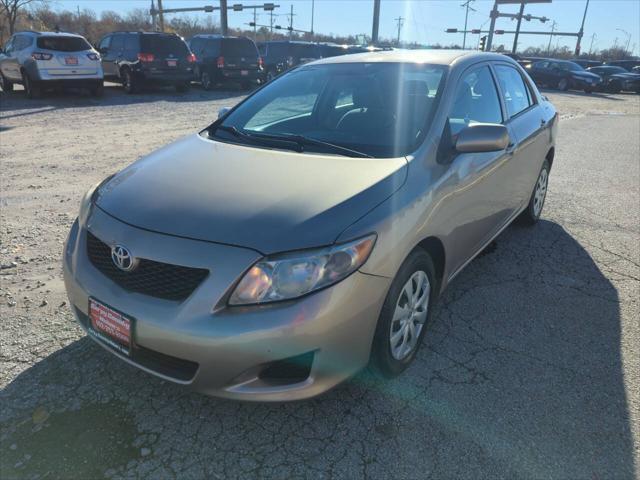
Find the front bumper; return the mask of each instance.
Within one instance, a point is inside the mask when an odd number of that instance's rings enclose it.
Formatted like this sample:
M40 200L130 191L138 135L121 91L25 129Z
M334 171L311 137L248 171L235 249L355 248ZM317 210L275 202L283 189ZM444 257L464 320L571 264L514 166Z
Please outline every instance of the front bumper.
M378 316L391 280L357 272L338 284L295 301L250 307L215 307L226 295L230 287L260 255L252 250L175 237L146 231L125 224L95 208L85 228L75 223L65 246L64 261L64 280L70 302L81 325L87 330L88 300L91 296L134 318L133 342L138 350L132 358L126 357L99 341L102 346L129 363L167 380L186 385L205 394L236 399L262 401L284 401L304 399L320 394L353 375L367 364ZM86 228L108 243L123 243L137 256L175 264L210 269L210 274L184 302L164 300L126 291L95 268L86 255ZM265 369L282 360L307 355L312 357L308 377L289 383L261 378ZM182 366L186 367L178 372L170 369ZM170 362L170 368L158 368Z

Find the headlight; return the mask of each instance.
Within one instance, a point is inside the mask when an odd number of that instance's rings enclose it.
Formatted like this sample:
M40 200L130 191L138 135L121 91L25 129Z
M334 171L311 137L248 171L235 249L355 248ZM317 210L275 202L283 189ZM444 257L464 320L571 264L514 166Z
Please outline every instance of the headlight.
M90 214L92 206L95 201L101 187L111 179L116 174L112 174L101 181L92 186L84 195L81 200L80 209L78 217L81 225L85 225L88 218Z
M316 250L293 252L265 258L256 263L243 277L229 299L229 305L247 305L293 299L341 281L362 266L369 257L377 236L372 234L366 237L347 243Z

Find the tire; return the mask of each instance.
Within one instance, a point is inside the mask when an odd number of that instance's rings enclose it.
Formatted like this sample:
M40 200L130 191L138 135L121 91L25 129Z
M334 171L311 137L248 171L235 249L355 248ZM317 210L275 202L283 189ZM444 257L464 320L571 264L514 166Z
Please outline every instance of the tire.
M622 87L621 86L618 82L614 82L609 85L608 90L609 93L616 94L620 93L622 91Z
M0 72L0 88L1 88L3 92L9 92L13 91L14 84L6 79Z
M23 71L23 84L27 97L31 99L39 98L41 94L41 90L37 83L33 81L27 73Z
M547 190L550 167L548 162L546 159L542 166L531 195L529 203L526 208L521 214L519 218L520 222L525 225L532 226L538 222L543 209Z
M371 370L376 374L389 378L397 376L403 372L413 361L419 348L430 321L431 312L436 299L439 286L436 278L434 265L430 256L423 249L416 249L409 255L400 268L389 290L379 317L373 342L370 363ZM408 297L406 287L418 292L418 302L411 307L411 302ZM411 317L399 318L398 314L408 307ZM427 282L422 290L418 284L419 279ZM399 335L396 342L392 345L392 335ZM420 328L416 334L416 327Z
M190 89L190 82L186 81L181 83L175 84L175 88L177 92L183 93L189 91Z
M567 91L569 88L569 83L567 79L566 78L562 78L558 83L557 86L559 90L563 91Z
M138 92L138 82L132 73L128 68L123 70L121 75L123 87L127 94L132 94Z
M103 96L104 94L104 86L102 82L91 89L91 95L98 98Z
M269 82L273 80L276 76L273 71L269 70L266 75L266 82Z
M587 94L592 94L593 90L588 88L585 88L584 91Z
M212 89L213 87L213 82L211 76L208 72L204 71L200 73L200 81L203 89L208 91Z

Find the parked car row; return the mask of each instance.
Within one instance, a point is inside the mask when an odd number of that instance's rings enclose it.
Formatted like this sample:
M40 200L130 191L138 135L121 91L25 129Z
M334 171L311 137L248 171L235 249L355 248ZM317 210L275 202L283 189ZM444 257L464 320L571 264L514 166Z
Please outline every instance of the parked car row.
M187 43L179 35L156 32L113 32L103 37L94 48L83 36L67 33L25 31L14 34L0 52L0 85L3 91L11 91L14 84L22 84L29 98L38 96L45 89L72 87L89 88L93 95L100 96L103 92L103 80L121 83L127 93L133 93L148 85L170 85L180 92L189 89L192 81L200 82L205 90L231 82L238 83L247 89L270 80L288 69L313 60L345 54L376 50L372 47L344 46L335 44L291 41L275 41L262 43L257 46L250 38L215 35L196 35Z
M640 93L640 72L627 71L624 67L612 65L619 62L585 68L577 62L553 59L536 59L524 64L527 71L537 85L566 91L571 89L576 90L583 90L587 93L598 92L618 93L624 91ZM635 67L632 60L627 62L629 68Z

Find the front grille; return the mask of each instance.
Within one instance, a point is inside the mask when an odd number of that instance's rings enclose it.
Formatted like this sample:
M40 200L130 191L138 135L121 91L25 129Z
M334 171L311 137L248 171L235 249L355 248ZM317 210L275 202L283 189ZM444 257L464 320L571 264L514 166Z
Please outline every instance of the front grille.
M194 377L199 367L198 363L164 354L144 347L134 343L131 350L131 354L128 358L137 364L167 377L182 381L189 381ZM78 319L85 329L91 328L90 324L89 317L76 307L74 305L74 309ZM110 345L103 343L111 350L117 353Z
M158 262L146 259L140 259L138 266L135 270L128 272L123 271L116 267L111 258L111 247L87 231L87 252L89 260L97 269L125 290L139 293L162 299L182 301L188 297L208 275L209 271L205 269L194 268Z

